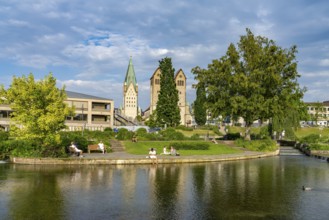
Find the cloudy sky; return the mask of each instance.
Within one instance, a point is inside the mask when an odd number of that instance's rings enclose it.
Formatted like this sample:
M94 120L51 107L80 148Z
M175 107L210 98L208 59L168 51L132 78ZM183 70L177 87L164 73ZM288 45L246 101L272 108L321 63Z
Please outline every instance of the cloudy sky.
M190 70L197 65L205 69L210 62L224 55L229 44L238 42L240 36L246 33L246 28L250 28L255 35L261 35L274 40L280 47L287 48L297 44L298 71L302 75L298 83L308 88L303 101L320 101L329 100L329 2L325 0L221 0L143 0L139 1L115 0L95 0L91 1L75 0L0 0L0 83L7 88L11 83L13 75L20 76L33 73L36 79L41 79L51 71L56 78L60 87L65 85L67 90L113 99L117 108L122 104L122 87L130 56L132 57L139 88L139 103L143 110L149 106L149 79L158 65L158 61L166 56L172 58L173 65L176 70L182 68L188 79L188 102L194 102L195 92L190 86L195 82Z

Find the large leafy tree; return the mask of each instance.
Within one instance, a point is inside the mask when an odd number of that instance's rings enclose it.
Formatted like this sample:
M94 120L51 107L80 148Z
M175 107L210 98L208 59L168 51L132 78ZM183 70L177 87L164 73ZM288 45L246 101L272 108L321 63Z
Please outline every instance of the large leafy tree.
M207 118L207 113L205 105L206 101L206 93L205 88L203 85L199 85L196 89L196 99L193 104L195 121L198 125L205 125ZM191 72L196 73L203 70L197 67L198 68L193 68Z
M1 101L8 103L13 111L11 119L11 135L19 139L25 139L38 140L46 146L50 144L55 144L59 137L57 133L65 127L65 118L71 113L72 109L67 106L64 102L66 95L64 88L60 89L56 88L56 80L51 73L42 80L38 81L35 80L32 73L27 76L18 77L14 76L11 86L6 90L1 85L0 94L2 98Z
M206 105L213 116L223 116L242 117L246 124L246 128L247 140L249 137L249 128L255 120L268 120L276 117L278 122L285 118L287 112L292 111L298 113L300 108L303 104L302 100L305 90L300 87L297 80L300 76L297 71L297 65L296 56L297 50L295 45L288 49L284 49L276 45L274 41L261 36L255 36L248 28L246 35L240 37L240 42L236 45L230 44L225 55L217 60L213 60L206 70L196 72L195 77L198 82L197 86L204 85L206 89L207 97Z
M180 124L180 110L178 104L179 99L174 76L175 70L172 66L171 58L166 57L159 61L159 67L161 72L160 79L160 91L158 97L158 101L156 106L157 114L156 120L157 124L161 126L165 126L174 127Z

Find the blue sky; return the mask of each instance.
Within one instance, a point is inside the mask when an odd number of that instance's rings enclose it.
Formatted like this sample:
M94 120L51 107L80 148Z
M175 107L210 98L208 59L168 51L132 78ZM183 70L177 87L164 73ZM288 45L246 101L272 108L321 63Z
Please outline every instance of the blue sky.
M32 72L37 79L41 79L51 71L56 78L59 87L65 85L67 90L113 99L117 108L122 104L122 87L130 56L132 57L139 88L139 105L144 109L148 107L150 100L149 79L158 66L158 61L167 56L172 58L173 65L176 70L182 68L188 78L187 97L190 104L195 98L195 92L191 86L195 80L190 70L197 65L205 69L210 62L224 55L229 44L238 42L240 36L246 33L246 28L250 28L255 35L261 35L274 40L280 47L287 48L297 44L298 71L301 75L299 84L308 88L303 101L321 101L329 100L329 2L324 0L278 0L274 1L264 0L207 0L203 1L195 0L178 1L168 0L117 1L113 0L95 0L91 1L73 0L12 0L8 1L0 0L0 83L7 88L11 83L12 77L26 75Z

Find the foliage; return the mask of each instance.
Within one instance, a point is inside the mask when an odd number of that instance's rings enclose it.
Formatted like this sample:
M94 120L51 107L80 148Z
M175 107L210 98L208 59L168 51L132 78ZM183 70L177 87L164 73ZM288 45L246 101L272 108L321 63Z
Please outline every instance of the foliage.
M157 118L157 111L156 108L145 123L145 125L149 126L150 128L154 128L158 127Z
M71 142L74 142L78 148L84 151L85 153L87 150L87 148L89 143L86 137L87 136L82 136L81 132L77 131L73 131L69 132L63 131L64 132L60 132L61 140L61 148L67 151L69 146L71 145Z
M208 150L210 144L206 142L173 142L168 146L172 146L177 150Z
M177 131L173 128L167 128L167 129L160 131L160 135L162 135L164 141L165 140L184 140L185 138L185 137L181 132Z
M66 95L64 88L60 89L56 88L56 79L50 74L46 76L43 80L36 81L32 73L27 76L17 77L14 76L10 89L5 90L2 86L0 90L0 96L5 97L4 101L9 103L13 112L11 115L11 129L10 131L12 136L18 139L33 140L39 140L44 147L58 143L59 139L58 132L64 128L65 128L65 122L66 116L70 114L72 110L64 102Z
M237 146L245 148L249 150L256 151L260 151L264 152L269 151L274 151L278 149L277 144L276 146L276 141L274 141L268 138L269 139L257 140L253 140L249 141L241 139L236 140L235 143Z
M320 136L319 134L311 134L309 135L304 137L300 140L301 142L310 144L313 143L317 143L319 142L321 137Z
M313 150L320 150L329 151L329 144L327 143L312 143L308 145L308 149Z
M40 142L29 140L11 140L6 142L8 143L6 144L10 144L12 149L10 153L11 156L24 157L41 157L43 149L40 146Z
M143 128L140 128L136 130L136 135L140 137L148 135L147 134L147 129Z
M201 139L199 134L193 134L190 138L190 140L200 140Z
M241 137L240 133L228 133L222 138L225 140L236 140L240 138L241 138Z
M125 128L120 128L117 134L116 138L119 140L131 140L134 134L132 131L129 131Z
M196 100L195 100L193 105L194 109L194 113L195 121L197 124L198 125L205 125L205 124L207 120L207 113L205 105L206 99L206 93L204 85L203 86L202 84L198 86L196 92ZM192 73L193 72L199 71L198 67L197 69L192 69ZM201 69L200 71L202 71Z
M9 136L9 133L5 131L1 131L0 129L0 141L3 141L8 140Z
M156 106L157 112L156 121L159 126L163 127L167 126L170 127L174 127L180 124L180 110L178 104L179 99L178 94L176 87L174 75L175 74L175 70L172 66L171 58L167 57L159 61L159 67L161 72L160 79L160 89Z
M276 117L280 120L286 117L288 112L292 112L295 118L299 118L301 114L300 110L303 105L302 100L305 90L300 88L297 80L300 76L297 71L297 65L296 56L297 50L295 45L288 49L283 49L276 45L274 41L260 36L254 36L251 31L247 28L247 34L241 37L237 47L232 44L229 45L226 55L208 65L208 69L204 70L196 68L199 71L194 71L195 79L199 82L195 87L205 86L207 95L206 106L211 113L213 117L221 116L232 116L233 118L242 117L246 123L246 137L248 138L250 127L254 121L259 119L263 121ZM295 123L296 119L290 122Z

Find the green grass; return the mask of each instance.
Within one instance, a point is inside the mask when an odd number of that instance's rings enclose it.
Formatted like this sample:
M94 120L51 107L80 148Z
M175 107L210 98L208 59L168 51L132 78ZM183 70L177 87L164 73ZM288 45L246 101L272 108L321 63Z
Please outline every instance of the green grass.
M209 133L210 136L218 135L216 134L211 130L196 129L192 131L190 131L176 130L184 134L184 136L189 137L190 137L195 134L197 134L201 136L206 135Z
M125 146L127 152L132 154L141 155L147 155L149 151L150 148L155 148L157 152L157 154L159 154L163 152L163 147L166 146L169 151L169 144L173 141L146 141L134 143L130 141L125 141L121 143ZM179 150L180 155L184 156L199 155L214 155L229 154L233 154L242 152L242 151L235 148L233 148L223 144L216 144L210 143L209 150Z
M299 139L300 138L307 136L311 134L321 134L321 136L325 136L329 137L329 128L310 127L306 127L308 128L301 128L296 131L296 135Z

